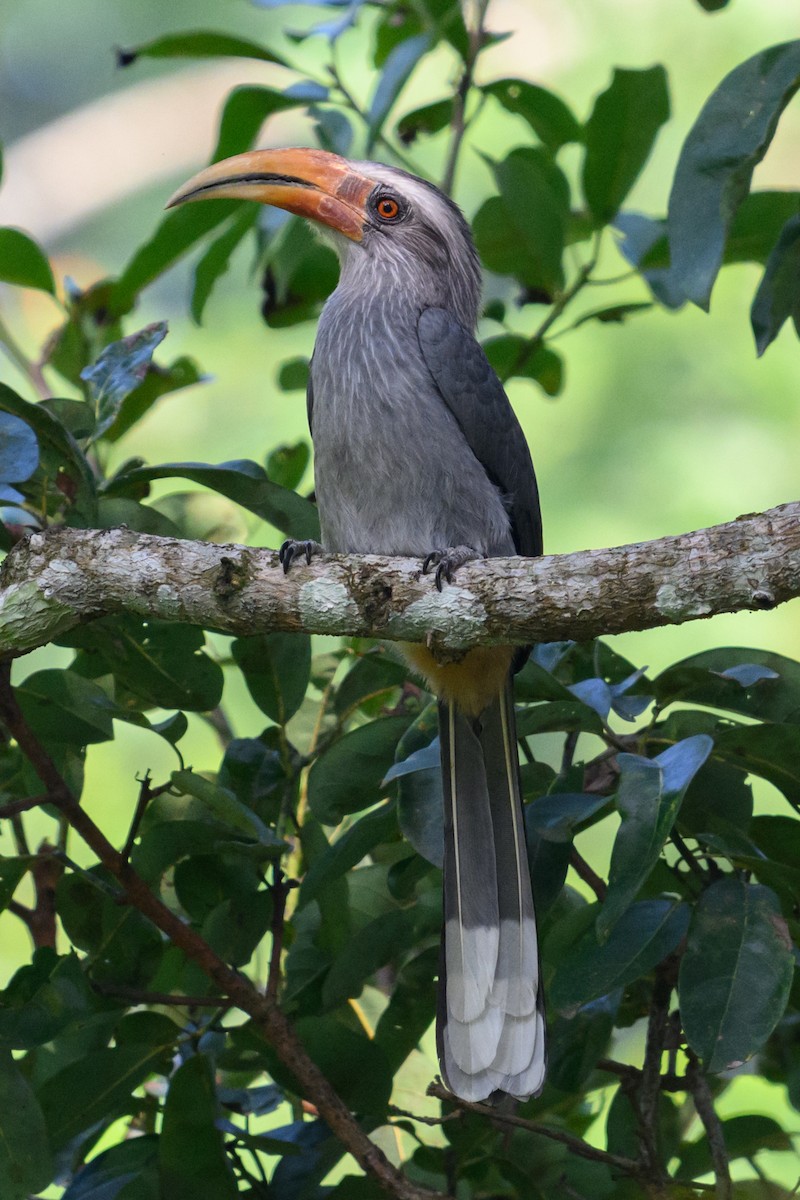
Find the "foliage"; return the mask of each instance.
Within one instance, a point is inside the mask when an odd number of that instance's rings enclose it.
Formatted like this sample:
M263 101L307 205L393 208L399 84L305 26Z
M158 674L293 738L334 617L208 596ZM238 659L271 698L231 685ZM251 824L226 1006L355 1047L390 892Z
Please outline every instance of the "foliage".
M416 1121L434 1065L417 1050L434 1017L440 917L441 797L431 700L382 646L353 640L320 654L307 637L272 634L234 641L225 660L200 629L109 616L63 638L70 665L27 674L12 692L3 675L0 804L9 832L0 866L0 902L29 926L35 950L0 992L0 1195L19 1200L57 1180L66 1199L375 1196L377 1183L354 1179L352 1163L255 1019L243 1020L199 963L126 899L107 859L87 868L74 861L62 796L80 798L88 746L113 740L115 720L149 729L175 750L175 772L156 783L143 773L125 854L138 877L225 962L257 979L268 946L267 996L278 998L305 1048L367 1131L392 1129L409 1180L458 1196L693 1196L688 1182L716 1172L719 1196L730 1195L726 1162L753 1162L766 1181L769 1149L789 1148L789 1134L774 1120L750 1114L722 1120L714 1112L741 1063L787 1085L790 1104L800 1109L797 989L792 987L800 877L800 665L773 653L730 648L699 655L650 678L602 643L536 646L517 683L523 786L549 1014L550 1072L545 1094L521 1107L529 1129L466 1111L436 1128ZM752 173L800 79L800 42L762 51L733 71L708 100L679 156L667 219L627 211L625 202L670 111L664 69L617 70L585 121L539 82L511 78L475 86L474 63L493 35L467 25L455 0L330 3L327 19L291 36L335 41L354 20L372 19L375 78L370 102L360 107L332 63L326 79L235 89L222 111L215 159L249 148L271 115L294 107L311 113L322 147L377 154L408 166L416 139L440 136L446 184L485 105L504 111L521 144L488 165L494 187L472 222L483 264L496 275L485 349L503 378L527 377L552 396L561 389L565 361L550 339L570 326L569 304L597 274L601 247L612 238L657 305L707 304L719 268L747 258L765 265L751 314L759 353L798 310L798 195L748 192ZM186 479L229 498L289 537L312 538L319 530L313 501L300 491L309 447L273 447L263 462L146 464L134 457L109 476L106 447L124 437L134 453L136 425L153 405L202 378L193 361L155 362L164 324L138 331L130 315L141 292L189 250L197 254L191 310L198 322L236 247L251 238L264 283L264 319L275 328L313 319L336 279L332 254L299 223L221 201L171 211L116 278L66 296L63 322L32 365L4 329L1 336L39 400L0 387L0 539L7 550L31 527L115 525L179 538L194 535L189 510L152 499L154 480ZM245 56L281 63L269 47L212 31L192 29L120 53L122 67L145 57ZM20 230L0 230L0 278L14 285L54 290L48 257ZM436 49L455 65L462 84L424 107L402 112L402 86ZM220 732L225 749L215 777L194 773L180 755L189 713L204 713ZM224 716L223 678L240 675L265 721L257 737L230 738ZM622 322L650 308L623 286L606 305L574 321ZM40 802L54 821L52 841L28 845L24 809ZM782 812L754 812L751 780L767 780L779 793ZM589 831L616 831L607 881L601 875ZM280 371L282 387L303 387L308 364L293 358ZM573 179L559 153L578 145L583 167ZM765 1182L763 1193L741 1184L741 1196L789 1194ZM345 1182L322 1183L335 1167ZM698 0L710 12L725 0Z

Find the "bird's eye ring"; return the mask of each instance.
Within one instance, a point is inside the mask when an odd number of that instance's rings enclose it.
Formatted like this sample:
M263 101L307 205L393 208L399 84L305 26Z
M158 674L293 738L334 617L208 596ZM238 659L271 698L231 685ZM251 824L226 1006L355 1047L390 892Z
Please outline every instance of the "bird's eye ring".
M400 214L400 206L397 200L393 196L385 195L377 199L375 210L379 218L384 221L390 222L396 220Z

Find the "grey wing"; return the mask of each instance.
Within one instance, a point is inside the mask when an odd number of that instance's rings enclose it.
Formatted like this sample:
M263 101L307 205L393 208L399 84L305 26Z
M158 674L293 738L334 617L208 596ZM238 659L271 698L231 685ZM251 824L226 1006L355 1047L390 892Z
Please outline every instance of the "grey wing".
M521 556L537 556L543 552L541 516L537 484L529 450L523 432L500 381L475 338L454 316L444 309L428 308L421 313L417 328L422 355L444 401L458 423L470 448L504 498L511 520L514 543Z

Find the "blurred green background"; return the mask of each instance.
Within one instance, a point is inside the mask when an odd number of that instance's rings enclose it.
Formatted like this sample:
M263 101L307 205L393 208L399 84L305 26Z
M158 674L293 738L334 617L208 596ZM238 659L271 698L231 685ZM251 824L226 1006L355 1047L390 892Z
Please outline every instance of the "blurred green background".
M558 553L680 533L798 498L800 439L797 339L788 325L760 362L756 357L747 313L761 268L738 264L722 271L708 316L691 307L672 314L656 308L619 326L590 322L556 342L567 363L566 384L558 399L547 398L533 383L514 381L508 389L530 442L542 492L546 549ZM0 224L24 227L54 256L57 274L84 286L119 270L153 229L173 188L207 161L225 95L238 83L288 83L283 69L246 60L211 63L138 62L124 71L115 66L115 50L172 31L206 27L253 37L287 53L314 76L321 75L328 50L322 37L295 46L283 32L319 21L321 10L302 6L274 9L236 0L70 0L2 0L0 11L0 135L5 149ZM673 114L626 208L663 216L680 145L706 97L730 69L757 50L798 35L798 6L783 0L737 0L711 15L689 0L493 0L487 26L512 35L482 56L479 81L516 74L559 91L582 119L616 66L639 68L662 62L669 74ZM149 290L127 329L168 318L167 357L192 354L210 376L204 384L168 396L113 449L116 462L137 455L150 461L259 459L277 444L307 437L304 396L277 388L276 369L285 358L311 352L313 324L272 331L261 322L258 283L247 244L213 294L201 329L188 317L189 262ZM655 671L695 651L724 644L760 647L800 658L800 603L795 601L773 612L735 615L613 639L620 652ZM124 830L136 788L133 776L149 768L157 778L175 765L160 739L126 726L114 742L90 749L85 800L111 834ZM498 154L528 137L525 127L487 104L463 149L455 197L471 217L492 187L481 153ZM32 357L58 320L58 310L46 295L0 286L0 314ZM219 497L191 498L198 536L277 546L279 536ZM800 104L795 100L754 180L757 188L800 186ZM365 100L375 85L368 58L371 18L367 13L339 42L339 68L352 91ZM427 59L401 95L396 115L447 94L457 75L445 49ZM216 767L220 747L210 726L193 716L183 753L196 769ZM256 735L264 721L238 681L230 679L225 707L237 735ZM641 282L584 289L571 316L611 303L649 299ZM312 139L306 119L292 111L269 122L259 144L302 144ZM434 180L442 176L447 134L414 143L409 154ZM0 966L5 977L26 934L7 914L0 921ZM17 663L17 678L70 654L49 648ZM608 243L600 274L616 278L627 266ZM0 357L0 378L28 395L27 383ZM562 156L574 176L578 165L576 146ZM760 785L759 803L772 807L770 789ZM174 493L175 485L164 483L156 496ZM223 658L227 641L212 639Z

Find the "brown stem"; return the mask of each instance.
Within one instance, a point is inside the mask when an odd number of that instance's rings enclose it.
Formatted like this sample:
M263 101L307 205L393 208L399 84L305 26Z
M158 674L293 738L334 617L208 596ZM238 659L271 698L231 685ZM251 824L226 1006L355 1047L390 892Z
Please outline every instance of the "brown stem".
M36 796L17 800L4 805L0 806L0 819L10 818L24 812L40 806L42 804L48 802L49 798L46 794L41 794Z
M458 1110L477 1113L488 1118L495 1123L513 1126L563 1144L576 1156L603 1163L626 1175L639 1178L642 1173L642 1166L634 1160L607 1152L590 1145L574 1135L545 1124L500 1111L490 1105L466 1101L455 1096L441 1084L433 1083L427 1088L427 1094L452 1105Z
M659 1099L661 1084L661 1062L667 1033L669 1014L669 1003L672 989L671 966L669 962L657 970L650 1006L644 1060L637 1094L641 1158L650 1179L664 1181L664 1172L659 1153Z
M483 43L484 23L490 0L477 0L477 8L475 25L469 32L469 45L464 67L454 98L453 116L451 120L451 137L446 164L440 187L443 192L448 195L452 193L456 169L461 145L466 129L465 117L467 100L473 81L475 65Z
M36 948L47 946L55 949L57 930L55 895L57 885L64 869L55 847L43 840L31 866L31 874L35 891L35 904L31 909L14 900L9 903L8 909L25 924Z
M283 942L284 924L287 897L292 889L298 886L296 880L286 880L277 863L274 868L274 877L270 890L273 905L271 923L272 942L266 990L266 995L272 999L277 1000L281 974L281 958Z
M163 904L83 810L60 775L54 763L25 720L10 686L10 664L0 664L0 716L56 804L122 889L128 901L166 935L172 943L200 968L235 1005L247 1014L297 1080L301 1094L310 1098L323 1120L366 1173L371 1174L385 1191L399 1200L427 1200L438 1195L409 1181L365 1134L331 1084L309 1056L293 1027L271 997L259 994L247 978L227 965L198 934Z
M707 877L704 871L682 837L676 829L672 829L671 838L682 859L693 873L702 881L704 885L707 883Z
M570 864L579 876L592 890L600 902L604 901L607 894L607 886L605 882L590 866L573 845L570 852Z
M196 1008L205 1007L226 1010L232 1007L232 1002L225 996L189 995L150 991L91 980L92 989L99 994L128 1001L133 1005L149 1004L176 1007Z
M155 788L151 788L151 776L147 770L144 777L140 779L140 790L127 838L122 851L122 857L127 860L130 858L137 835L147 807L152 800L166 792L172 786L168 783Z
M686 1052L688 1060L686 1075L687 1085L693 1099L695 1110L703 1125L707 1138L715 1173L715 1187L717 1200L732 1200L733 1188L730 1172L728 1155L721 1123L714 1107L713 1100L706 1077L694 1052L687 1047Z

